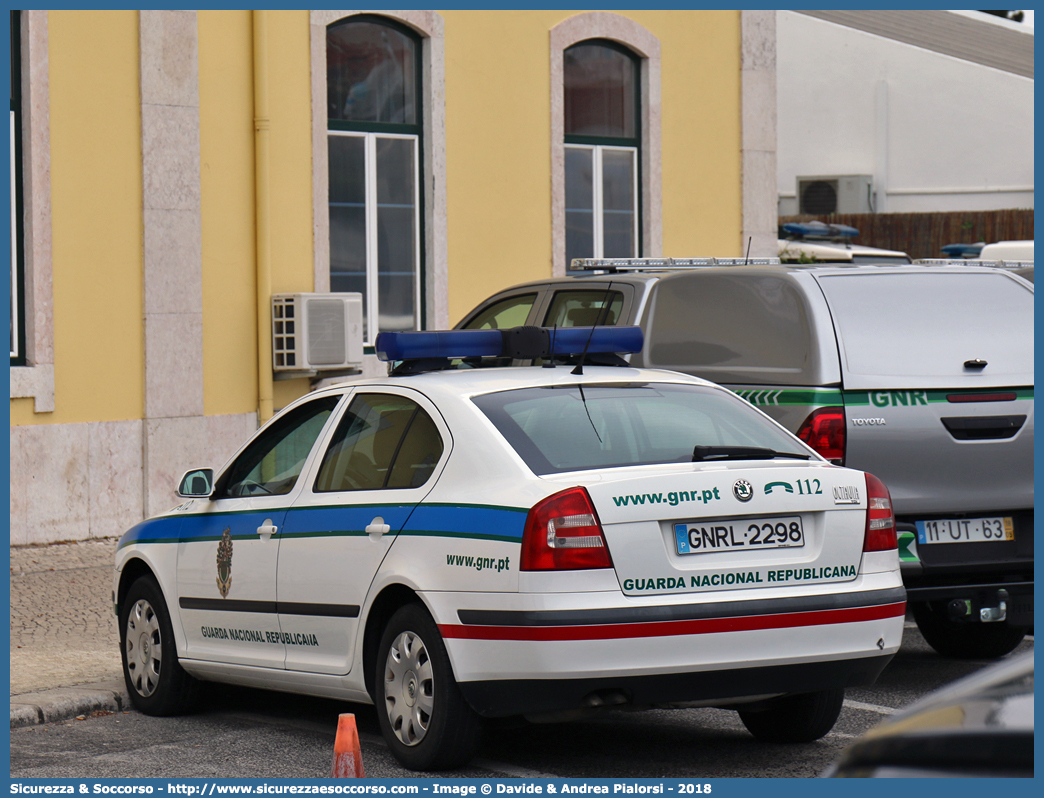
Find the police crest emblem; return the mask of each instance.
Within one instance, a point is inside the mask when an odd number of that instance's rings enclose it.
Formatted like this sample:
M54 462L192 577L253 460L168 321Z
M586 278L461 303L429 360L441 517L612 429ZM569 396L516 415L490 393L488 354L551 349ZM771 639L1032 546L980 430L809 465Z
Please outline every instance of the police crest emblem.
M231 569L231 563L233 551L233 545L229 527L225 528L217 549L217 585L222 598L227 598L232 582Z

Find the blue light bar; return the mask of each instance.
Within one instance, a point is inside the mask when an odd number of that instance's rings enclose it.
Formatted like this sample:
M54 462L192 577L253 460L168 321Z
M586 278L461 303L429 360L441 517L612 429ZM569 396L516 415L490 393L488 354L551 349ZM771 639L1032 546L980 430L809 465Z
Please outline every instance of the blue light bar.
M637 326L618 327L598 326L561 328L519 327L506 330L476 330L383 332L378 334L375 345L377 355L381 361L402 361L439 358L451 359L494 356L527 359L579 355L584 352L625 354L641 351L643 344L642 329Z
M383 361L396 361L429 358L457 358L487 356L499 356L503 348L503 337L500 330L457 330L447 331L380 332L375 342L375 348L378 358Z
M812 239L826 239L849 238L858 236L859 232L856 228L841 224L828 224L818 221L812 221L803 223L787 223L783 225L784 231L799 238Z

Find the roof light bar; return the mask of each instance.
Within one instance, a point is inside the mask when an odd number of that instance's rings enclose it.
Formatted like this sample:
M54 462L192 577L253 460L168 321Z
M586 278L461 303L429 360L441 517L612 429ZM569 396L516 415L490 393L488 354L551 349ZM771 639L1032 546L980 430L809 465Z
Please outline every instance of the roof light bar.
M575 271L605 270L618 272L669 269L679 269L724 266L763 265L780 265L780 260L777 256L770 258L617 258L613 259L597 258L578 258L572 260L570 268Z
M967 259L963 258L957 259L931 258L933 259L919 259L912 261L916 265L941 266L979 266L997 268L1015 269L1034 266L1034 260L991 260L987 261L975 259Z
M400 361L441 358L450 359L494 356L521 359L547 358L553 355L563 357L582 354L585 350L591 354L627 354L641 351L643 344L642 329L637 326L612 327L608 326L563 328L519 327L503 330L475 330L384 332L378 334L375 344L376 353L381 361Z

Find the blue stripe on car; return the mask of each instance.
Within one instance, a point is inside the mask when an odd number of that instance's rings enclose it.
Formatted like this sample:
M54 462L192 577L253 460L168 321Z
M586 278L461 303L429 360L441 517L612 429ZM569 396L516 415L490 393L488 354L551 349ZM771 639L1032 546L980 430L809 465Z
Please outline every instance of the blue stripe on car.
M118 544L120 548L135 543L173 543L193 541L219 540L226 525L236 527L232 539L253 539L256 535L255 529L267 519L284 516L280 537L312 537L365 534L365 528L377 516L403 535L466 538L521 542L527 509L478 505L423 504L417 506L406 504L369 504L361 505L284 508L273 508L263 511L244 511L172 515L144 521L125 533Z

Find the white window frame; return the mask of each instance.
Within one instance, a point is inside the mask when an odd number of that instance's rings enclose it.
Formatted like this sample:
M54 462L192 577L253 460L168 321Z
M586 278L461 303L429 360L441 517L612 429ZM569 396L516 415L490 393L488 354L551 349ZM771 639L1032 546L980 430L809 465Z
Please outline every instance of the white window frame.
M378 11L326 10L310 10L310 19L313 153L314 291L329 292L329 187L326 64L327 25L361 13L380 14L409 27L422 37L420 55L423 64L422 111L423 182L418 188L424 192L423 214L423 253L424 315L428 329L446 329L450 326L448 278L445 105L445 68L443 20L437 12L429 10Z
M413 237L414 329L420 329L421 315L421 260L420 237L420 184L422 176L419 169L419 136L411 134L378 133L335 130L328 130L328 135L360 138L364 139L364 189L366 244L365 262L366 288L366 303L365 346L373 346L378 332L379 306L378 221L376 144L378 139L392 139L409 140L413 142Z
M564 149L587 150L592 151L592 183L593 233L594 253L589 257L598 258L607 257L604 253L604 215L603 152L608 151L629 152L632 157L632 239L635 248L628 257L637 257L640 215L639 210L638 175L639 151L637 147L608 145L567 144Z

